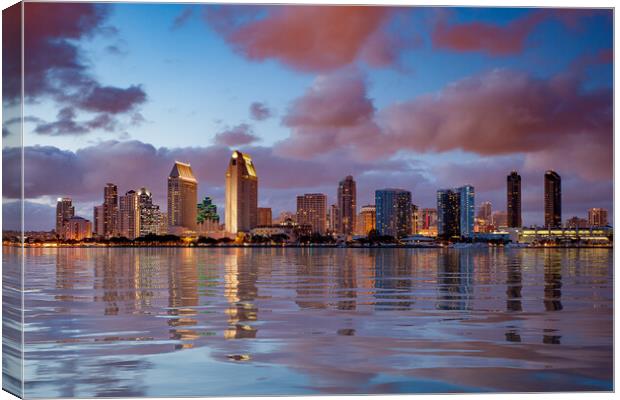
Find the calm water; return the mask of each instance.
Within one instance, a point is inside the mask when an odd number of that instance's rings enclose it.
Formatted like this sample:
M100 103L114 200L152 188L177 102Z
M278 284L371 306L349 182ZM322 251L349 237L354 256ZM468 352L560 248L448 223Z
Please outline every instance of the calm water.
M363 393L419 393L423 392L612 390L613 261L611 249L538 250L342 249L116 249L26 249L26 397L150 396ZM10 262L13 250L4 249L5 263Z

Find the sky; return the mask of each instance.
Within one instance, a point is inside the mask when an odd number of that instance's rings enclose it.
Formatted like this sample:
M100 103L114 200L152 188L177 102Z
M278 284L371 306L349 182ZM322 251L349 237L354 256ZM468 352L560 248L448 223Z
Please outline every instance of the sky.
M543 223L543 174L550 168L562 176L563 219L586 216L588 207L606 207L613 219L613 27L612 10L500 8L456 8L86 3L25 3L24 133L26 229L53 229L56 197L72 197L78 215L92 220L92 206L101 203L106 182L117 183L120 193L147 186L158 205L166 209L166 180L175 159L190 163L199 182L199 197L212 196L223 218L224 174L232 151L237 148L253 157L259 178L259 206L272 207L274 212L294 211L296 195L319 192L327 194L330 204L335 201L338 182L351 174L357 182L358 206L374 203L374 190L392 186L412 191L413 203L423 208L436 206L436 189L470 184L475 187L477 204L491 200L494 210L506 211L506 176L514 169L522 175L523 219L526 225ZM11 18L10 10L4 13L3 39L3 129L3 164L6 176L14 173L19 154L19 66L18 18ZM20 193L18 180L4 179L4 229L16 228L15 209Z

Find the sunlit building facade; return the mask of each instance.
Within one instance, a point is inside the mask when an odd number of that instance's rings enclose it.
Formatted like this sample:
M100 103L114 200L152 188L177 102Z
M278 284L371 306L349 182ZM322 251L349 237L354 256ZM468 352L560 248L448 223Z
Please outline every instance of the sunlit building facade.
M234 151L232 155L226 172L225 203L225 224L227 232L235 234L239 232L248 232L258 224L258 177L251 157L238 151Z
M92 226L91 222L81 217L77 216L72 216L63 223L62 233L61 237L65 240L75 240L79 241L93 237L92 236Z
M137 195L138 197L139 219L139 236L145 236L151 234L158 234L158 226L160 218L160 210L158 205L153 204L152 193L145 188L141 188Z
M134 190L130 190L124 195L119 198L119 208L120 212L119 225L120 235L132 240L140 236L140 212L138 199L138 195Z
M339 182L337 194L337 215L336 228L338 233L346 235L352 235L354 230L357 210L356 203L356 183L352 176L349 175L343 180Z
M272 208L260 207L258 209L258 226L265 226L272 225L273 221L272 220Z
M167 198L168 208L167 212L168 216L168 230L171 232L195 231L196 227L197 207L197 187L198 183L194 175L190 164L176 161L168 177L168 185Z
M588 211L588 222L590 226L595 227L602 227L608 225L608 213L606 209L602 208L590 208Z
M72 204L72 199L67 197L63 198L57 198L56 215L56 232L59 236L63 236L64 223L74 216L75 210Z
M309 194L305 194L302 196L297 196L297 203L296 220L298 225L311 225L313 233L323 234L326 233L327 225L327 217L326 213L327 203L327 197L325 194L317 193L313 193Z
M361 235L368 235L372 230L376 229L376 209L375 205L364 205L361 209L356 222L358 226L357 233Z
M108 238L118 234L118 219L119 215L118 204L118 189L116 185L108 182L104 188L104 201L103 205L104 209L104 236Z

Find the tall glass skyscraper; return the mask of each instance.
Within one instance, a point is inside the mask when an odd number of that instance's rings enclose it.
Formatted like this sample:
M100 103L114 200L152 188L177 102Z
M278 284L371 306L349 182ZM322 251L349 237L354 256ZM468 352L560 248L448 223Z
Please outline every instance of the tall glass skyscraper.
M412 200L411 192L400 189L384 189L375 191L376 221L376 230L381 235L387 235L395 237L400 237L408 235L411 231L411 210Z
M118 210L118 189L116 185L108 182L104 188L104 201L103 205L104 219L103 223L104 225L104 236L109 237L116 236L118 232L118 219L119 215Z
M470 185L467 185L452 189L442 189L437 191L437 213L438 235L446 239L462 237L468 238L473 237L474 232L475 212L475 194L474 187Z
M555 171L547 170L544 176L544 207L545 227L560 227L562 224L562 214L561 191L561 177Z
M349 175L343 180L339 182L337 197L338 216L337 219L337 231L342 234L347 235L353 234L356 220L356 183L351 175Z
M507 214L508 222L507 220L508 227L517 228L522 227L521 206L521 176L516 171L512 171L507 177Z
M470 185L465 185L457 189L460 195L460 233L462 237L468 238L473 237L474 232L475 212L475 196L474 187Z

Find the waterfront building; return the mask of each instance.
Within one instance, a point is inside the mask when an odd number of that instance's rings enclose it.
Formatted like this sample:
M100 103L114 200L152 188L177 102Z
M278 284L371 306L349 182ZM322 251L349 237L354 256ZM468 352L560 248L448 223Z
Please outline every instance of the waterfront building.
M372 230L376 229L376 209L375 205L365 205L364 207L363 205L356 221L358 227L357 232L360 235L368 235Z
M310 225L312 228L312 232L322 234L326 233L327 225L326 207L327 201L327 197L325 194L317 193L313 193L309 194L305 194L302 196L297 196L297 205L296 220L298 225Z
M139 236L145 236L151 234L157 234L159 227L161 213L158 205L153 204L152 193L145 188L141 188L137 194L138 199L139 217Z
M544 174L544 209L545 227L561 227L562 215L561 188L561 177L555 171L549 170Z
M506 228L508 224L508 216L506 212L501 211L497 211L492 213L492 224L496 229L501 228Z
M475 194L474 187L470 185L466 185L456 189L459 193L460 205L459 209L460 213L460 234L462 237L469 238L473 236L475 219L474 217L475 213Z
M198 231L202 233L206 233L217 232L220 230L220 218L217 212L217 206L213 202L212 197L205 197L202 202L197 205L197 217Z
M104 205L99 205L94 207L93 216L94 226L93 230L93 234L98 237L105 237L104 223L105 217L104 209Z
M516 171L512 171L507 177L507 223L508 227L515 228L522 227L521 206L521 177Z
M418 235L420 228L420 211L417 205L413 204L411 206L411 234L414 235Z
M107 238L112 237L117 235L118 231L118 189L116 185L108 182L104 188L104 201L103 205L104 209L104 236Z
M356 183L351 175L349 175L343 180L339 182L337 194L337 231L338 233L346 235L352 235L354 230L357 210L356 203Z
M258 226L265 226L272 225L273 221L272 220L272 210L271 208L263 207L259 207L258 210Z
M336 204L332 204L329 208L327 215L328 220L327 225L328 223L328 231L331 233L337 233L337 230L338 208Z
M590 208L588 211L588 222L589 226L596 227L602 227L608 225L608 216L607 218L608 213L606 209L602 208Z
M157 213L156 212L158 224L157 222L157 228L155 233L158 235L165 235L169 233L168 227L168 217L167 213L163 212L160 210L159 209Z
M445 239L461 237L460 222L461 206L460 191L452 189L441 189L437 191L437 227L438 236Z
M290 211L282 211L275 220L274 222L276 225L279 224L284 223L289 220L295 222L296 217L295 213L294 213Z
M571 229L578 228L583 229L588 228L590 227L589 222L587 219L578 217L577 216L573 216L573 217L567 220L565 224L565 227Z
M492 204L490 201L486 201L481 203L479 207L477 217L482 220L484 221L488 221L490 224L492 213Z
M130 190L124 195L120 197L119 202L119 227L120 235L129 239L136 239L140 234L140 212L138 199L138 195L134 190Z
M377 234L398 237L408 236L411 229L411 192L400 189L384 189L375 191L376 223Z
M63 233L63 229L65 222L74 216L75 210L72 204L72 198L65 197L65 198L57 198L56 215L56 233L62 237Z
M176 160L168 178L167 198L168 208L167 212L168 216L168 231L173 232L194 231L196 227L197 203L197 187L198 183L194 175L190 164L177 161Z
M235 150L232 154L226 173L225 202L225 220L226 230L230 233L235 234L239 232L248 232L258 224L258 179L255 167L250 156Z
M80 241L92 237L92 226L91 222L81 217L77 216L72 216L64 222L61 237L65 240L75 240Z
M433 208L423 208L421 211L421 216L419 222L420 226L419 233L420 235L429 236L437 236L437 209Z
M575 228L546 228L528 228L522 229L517 232L518 238L518 242L527 244L536 243L542 243L546 242L555 244L560 243L575 244L573 243L603 245L609 245L613 244L613 228L609 227L592 227L583 229Z

